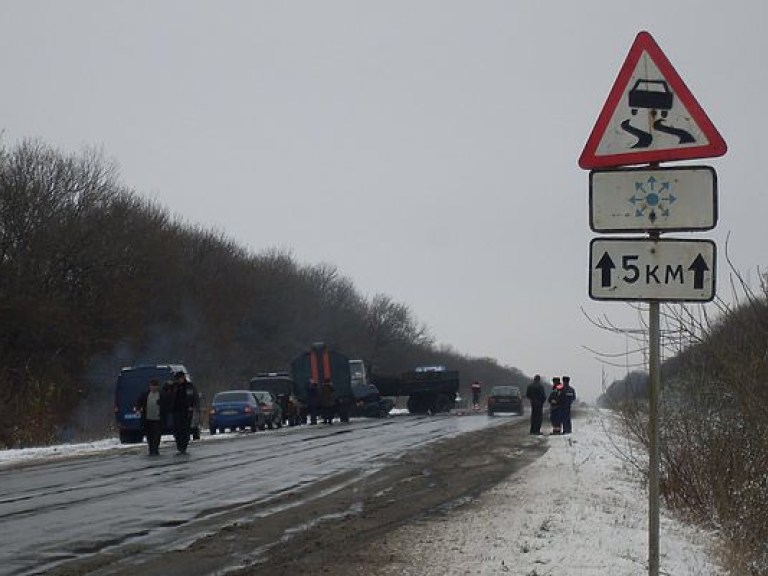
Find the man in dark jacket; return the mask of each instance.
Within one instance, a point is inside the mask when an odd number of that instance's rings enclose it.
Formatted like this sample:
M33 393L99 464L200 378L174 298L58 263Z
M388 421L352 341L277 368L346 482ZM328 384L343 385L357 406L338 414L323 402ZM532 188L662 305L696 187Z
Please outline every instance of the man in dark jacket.
M165 402L161 395L160 384L157 379L151 379L148 390L143 393L138 400L136 408L141 414L141 419L142 429L146 437L148 448L148 452L150 456L159 455L159 446L161 438L163 425L166 417Z
M530 434L535 435L542 435L541 428L543 417L543 406L546 401L546 393L542 384L540 375L537 374L531 383L527 386L526 393L526 398L529 400L531 408L530 427Z
M327 381L322 384L320 392L320 400L323 422L325 424L331 424L334 416L335 401L334 396L334 390L332 382Z
M193 384L187 380L185 372L180 371L175 374L174 382L170 389L170 409L172 416L172 421L175 441L177 448L179 454L186 454L190 438L190 431L192 419L197 403L197 393Z
M317 423L318 414L320 407L320 388L318 382L312 380L308 383L307 394L307 401L311 425L316 425Z
M563 387L562 418L563 427L562 434L569 434L572 432L571 413L571 406L576 397L575 390L570 384L570 376L562 376Z

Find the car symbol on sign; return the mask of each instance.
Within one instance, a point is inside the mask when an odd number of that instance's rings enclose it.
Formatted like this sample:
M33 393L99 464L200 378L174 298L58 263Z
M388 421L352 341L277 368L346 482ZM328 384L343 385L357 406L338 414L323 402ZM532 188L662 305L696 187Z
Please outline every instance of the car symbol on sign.
M661 80L638 79L629 92L629 105L631 109L631 114L636 115L639 108L655 110L660 110L662 117L666 118L668 111L672 108L674 95L670 90L666 81Z

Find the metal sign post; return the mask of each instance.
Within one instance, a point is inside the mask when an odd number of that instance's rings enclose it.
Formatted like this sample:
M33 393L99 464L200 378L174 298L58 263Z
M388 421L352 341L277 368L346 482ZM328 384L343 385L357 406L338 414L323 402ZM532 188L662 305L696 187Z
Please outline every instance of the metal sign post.
M651 301L649 305L649 377L650 381L649 398L649 420L648 424L649 444L649 576L658 576L660 568L659 553L660 529L660 503L660 468L659 423L660 369L660 301ZM650 236L658 238L659 232L653 232Z

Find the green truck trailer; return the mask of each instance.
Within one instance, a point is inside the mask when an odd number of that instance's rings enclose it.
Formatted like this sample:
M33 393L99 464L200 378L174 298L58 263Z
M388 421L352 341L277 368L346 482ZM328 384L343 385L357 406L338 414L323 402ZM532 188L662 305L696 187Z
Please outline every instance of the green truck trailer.
M399 376L375 376L371 379L381 395L389 397L408 397L407 407L411 414L422 414L447 412L455 407L456 399L459 389L459 372L454 370L448 370L443 366L425 366L403 373Z

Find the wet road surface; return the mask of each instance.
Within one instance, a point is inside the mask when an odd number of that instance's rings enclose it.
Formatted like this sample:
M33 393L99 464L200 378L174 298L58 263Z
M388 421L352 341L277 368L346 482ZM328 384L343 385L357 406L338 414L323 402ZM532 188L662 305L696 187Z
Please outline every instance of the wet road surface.
M249 548L245 558L241 546L227 545L226 535L242 524L258 528L257 543L265 547L294 533L307 531L318 518L333 514L314 502L328 501L328 496L345 491L392 465L400 456L426 444L509 423L511 419L489 418L484 415L461 416L440 415L431 417L399 416L382 420L358 420L348 424L309 426L248 434L207 437L191 444L189 456L176 456L172 442L163 442L160 457L149 458L143 445L130 450L0 470L0 574L109 574L132 573L134 565L154 562L167 565L165 558L190 550L203 551L188 562L170 562L186 575L226 573L258 562L259 549ZM228 565L222 565L222 557L230 558Z

